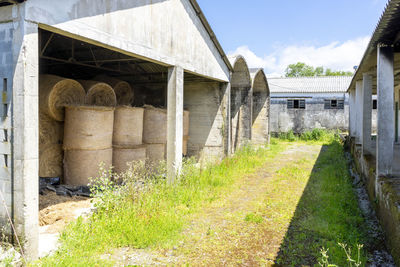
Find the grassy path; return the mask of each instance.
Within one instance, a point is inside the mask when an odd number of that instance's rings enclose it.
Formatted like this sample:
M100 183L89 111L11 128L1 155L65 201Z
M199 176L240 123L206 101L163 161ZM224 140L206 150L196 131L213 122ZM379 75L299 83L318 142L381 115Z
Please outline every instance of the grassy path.
M182 241L172 249L147 249L141 250L123 249L115 252L112 258L122 265L182 264L187 263L191 265L274 265L293 266L317 264L320 259L322 247L329 248L330 261L341 266L346 265L346 256L342 248L338 247L338 242L346 243L352 248L368 242L365 231L365 223L358 208L357 203L348 174L341 145L335 142L329 145L299 142L292 142L286 149L267 161L264 167L236 182L233 189L225 196L213 201L192 215L191 223L184 229ZM365 263L366 257L362 250L361 258ZM356 252L353 248L352 257L357 259Z

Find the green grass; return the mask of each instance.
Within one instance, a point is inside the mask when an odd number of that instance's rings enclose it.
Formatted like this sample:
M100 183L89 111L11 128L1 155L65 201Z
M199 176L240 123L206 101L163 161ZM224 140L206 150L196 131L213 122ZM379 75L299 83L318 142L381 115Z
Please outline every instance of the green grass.
M300 141L314 141L328 143L334 140L337 140L339 136L339 132L334 130L330 130L320 129L317 128L310 131L306 131L300 134L295 134L292 129L291 131L285 133L281 133L278 135L278 139L285 141L291 141L289 142Z
M101 189L105 190L102 194L98 194L99 200L97 213L85 220L80 218L74 223L70 224L62 234L60 239L61 245L58 251L53 255L45 258L34 264L44 266L105 266L112 265L112 262L102 257L106 253L112 253L113 249L122 247L145 248L158 246L163 247L170 247L180 238L183 227L190 221L190 215L197 211L203 206L221 197L232 188L235 181L255 171L264 164L268 158L273 158L278 152L283 150L284 145L275 143L270 145L269 149L263 148L255 149L249 146L244 148L233 157L224 159L220 164L211 166L201 170L195 167L193 163L186 164L181 178L175 186L168 186L160 176L150 178L153 179L145 182L149 184L143 192L137 190L137 183L133 180L120 190L106 180L107 175L103 175Z
M357 260L357 245L369 242L366 231L367 227L358 206L357 200L353 190L344 155L343 147L336 139L325 144L316 162L309 160L302 160L291 166L281 169L278 173L279 179L272 185L279 194L279 199L267 199L267 210L279 209L280 213L276 218L277 222L290 220L290 224L276 262L281 265L287 266L314 265L321 260L321 248L328 248L329 262L342 266L348 266L346 253L337 243L343 243L352 248L351 257ZM365 264L367 252L364 248L361 252L361 260ZM297 204L294 214L286 207ZM295 194L295 188L301 188L300 199Z

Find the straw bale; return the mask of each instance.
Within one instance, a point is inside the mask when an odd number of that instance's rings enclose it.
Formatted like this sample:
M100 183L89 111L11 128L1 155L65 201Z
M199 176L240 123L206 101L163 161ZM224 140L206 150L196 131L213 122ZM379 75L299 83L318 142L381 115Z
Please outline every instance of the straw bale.
M69 185L86 185L90 182L89 179L90 177L94 178L99 176L99 167L101 163L105 164L104 168L109 169L112 165L113 148L108 148L108 149L94 150L68 150L64 152L64 182Z
M64 130L64 150L77 149L83 149L94 150L110 148L112 147L113 126L114 116L114 108L110 107L86 106L66 106L66 112Z
M85 92L83 88L80 83L72 79L68 79L53 75L40 75L39 82L39 106L40 112L49 115L53 119L59 121L64 121L64 107L67 105L80 105L84 103L85 99Z
M144 109L125 106L121 106L116 108L114 115L114 122L113 145L120 145L127 146L142 145L143 125L143 121Z

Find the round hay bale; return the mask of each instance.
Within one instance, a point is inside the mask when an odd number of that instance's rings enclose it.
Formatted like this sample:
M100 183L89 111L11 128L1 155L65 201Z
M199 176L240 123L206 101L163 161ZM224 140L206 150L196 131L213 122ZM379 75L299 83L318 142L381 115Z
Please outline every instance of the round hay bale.
M189 124L190 122L189 117L189 113L190 115L189 111L185 111L184 109L183 114L183 134L184 136L188 136L189 134Z
M84 103L85 99L85 92L83 88L80 83L74 80L70 79L66 79L58 76L52 75L40 75L39 80L39 108L40 112L46 114L55 120L60 121L64 121L64 107L67 105L80 105Z
M156 162L161 161L166 159L166 144L146 144L146 157L148 160L152 162Z
M82 149L93 150L112 148L113 127L114 115L114 108L110 107L86 106L66 106L66 112L64 128L64 150Z
M130 84L124 81L114 78L107 76L101 75L95 77L94 80L106 83L111 86L114 90L116 97L118 106L119 105L130 105L133 103L134 97L134 91L130 85Z
M63 174L63 156L62 145L58 144L49 144L45 145L39 145L39 176L48 178L49 177L61 177Z
M146 159L146 146L141 145L143 146L130 147L120 146L114 146L113 149L113 164L115 173L121 173L129 169L128 164L134 161L145 161Z
M104 163L104 167L108 170L112 165L112 147L107 149L97 150L68 150L64 152L64 183L70 185L86 185L90 183L89 179L90 177L94 178L99 176L99 167L101 163Z
M183 144L182 153L185 157L187 155L188 145L189 136L184 136L183 139Z
M149 144L167 144L167 110L165 109L156 108L151 106L145 106L144 116L143 123L143 142Z
M50 144L62 144L63 138L63 123L55 120L51 118L51 117L44 113L40 112L39 115L39 145Z
M114 123L113 144L123 146L133 146L142 144L143 126L143 122L144 108L135 108L126 106L116 107L114 114Z
M117 103L116 96L114 91L112 87L105 83L96 81L89 81L79 80L79 81L85 90L86 92L85 103L86 105L101 106L108 106L115 107Z

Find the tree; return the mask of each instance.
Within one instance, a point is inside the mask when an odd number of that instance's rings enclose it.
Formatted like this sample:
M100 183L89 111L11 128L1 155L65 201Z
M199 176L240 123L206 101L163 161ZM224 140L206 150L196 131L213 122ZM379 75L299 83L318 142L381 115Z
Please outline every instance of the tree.
M286 68L285 72L285 76L288 77L296 77L313 76L315 75L315 71L314 67L313 67L301 62L299 62L295 64L291 64Z
M331 69L327 68L325 72L325 76L352 76L353 74L352 72L348 71L332 71Z
M291 64L286 68L285 72L285 76L288 77L303 77L324 76L349 76L353 75L353 73L349 71L333 71L329 68L328 67L325 71L324 67L320 66L315 68L302 62L299 62L295 64Z

